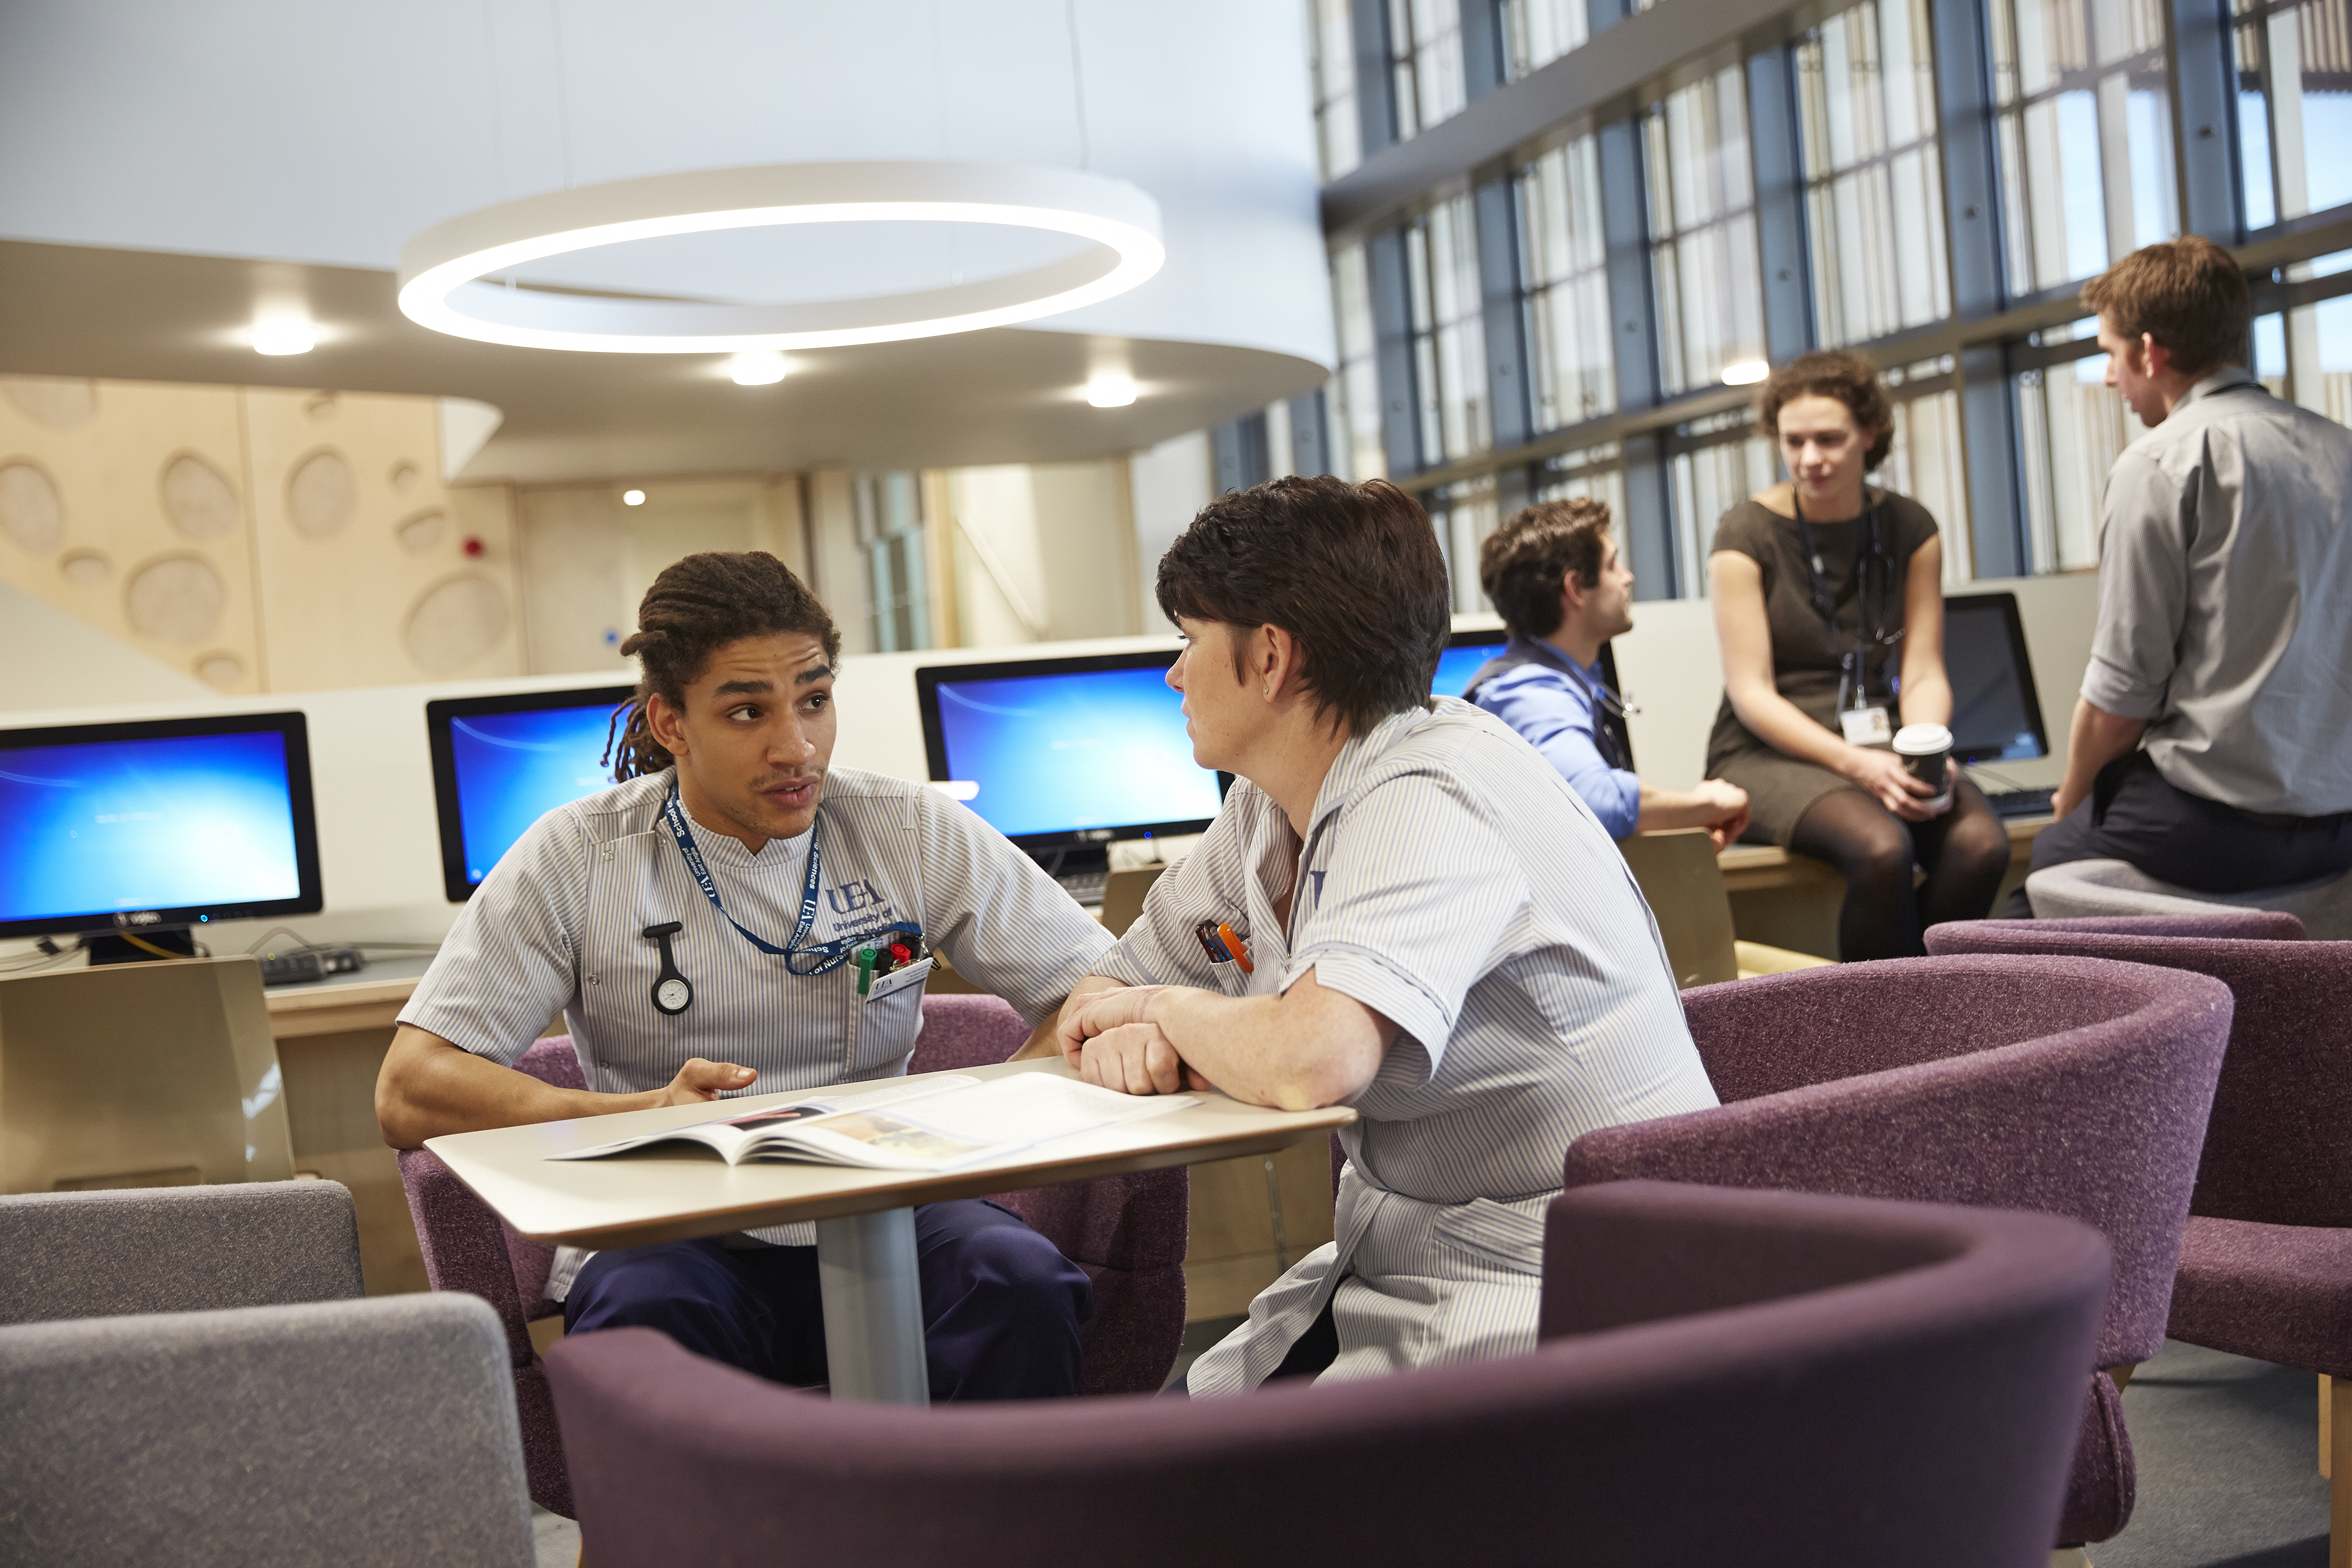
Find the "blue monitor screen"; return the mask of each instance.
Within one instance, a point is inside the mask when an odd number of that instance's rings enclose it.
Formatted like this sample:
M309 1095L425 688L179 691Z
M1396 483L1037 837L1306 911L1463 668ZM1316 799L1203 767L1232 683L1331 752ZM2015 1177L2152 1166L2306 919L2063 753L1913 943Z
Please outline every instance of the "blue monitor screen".
M613 785L609 766L602 762L614 704L602 701L593 705L454 715L446 721L462 843L466 886L478 886L517 839L548 811Z
M1195 763L1179 695L1166 685L1164 667L937 681L937 712L948 778L978 785L967 805L1007 837L1205 820L1215 816L1221 805L1216 773Z
M303 890L286 737L275 730L0 749L0 923L132 911L246 906L302 898Z
M1486 662L1501 654L1506 645L1503 634L1496 632L1492 642L1450 647L1442 653L1433 686L1433 697L1461 697L1470 679Z

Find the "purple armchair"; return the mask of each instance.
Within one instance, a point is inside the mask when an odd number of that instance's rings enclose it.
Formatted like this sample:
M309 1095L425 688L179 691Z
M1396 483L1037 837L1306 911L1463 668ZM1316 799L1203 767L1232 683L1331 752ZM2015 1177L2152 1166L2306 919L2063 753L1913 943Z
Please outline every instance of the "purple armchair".
M2227 988L2198 976L2086 960L1967 957L1896 960L1769 976L1684 992L1690 1028L1723 1106L1591 1132L1570 1145L1563 1177L1568 1188L1642 1177L2042 1211L2069 1215L2098 1228L2114 1248L2114 1276L2093 1362L2079 1368L2082 1430L2058 1542L2105 1541L2127 1521L2134 1496L2134 1464L2115 1382L2093 1370L2135 1364L2159 1349L2200 1145L2232 1009Z
M2257 934L2246 916L2225 923L2202 917L1958 922L1932 929L1930 949L1980 952L2063 952L2193 971L2228 984L2236 1010L2181 1247L2168 1332L2183 1341L2320 1373L2329 1411L2332 1563L2352 1563L2352 1020L2343 999L2352 993L2352 942L2295 941L2302 929L2293 916L2265 916L2294 928Z
M1093 1310L1084 1334L1083 1393L1155 1392L1164 1381L1181 1342L1185 1304L1182 1262L1187 1242L1188 1173L1178 1168L999 1196L1094 1279ZM554 1249L524 1239L503 1224L428 1151L412 1149L398 1155L402 1176L432 1288L469 1292L490 1302L507 1331L532 1500L553 1512L574 1517L571 1486L542 1364L533 1347L529 1323L562 1310L544 1297ZM924 1024L910 1070L936 1071L1001 1062L1024 1041L1030 1030L1012 1006L990 995L925 997ZM518 1064L520 1069L560 1088L585 1087L568 1037L536 1041Z
M467 1292L488 1300L503 1325L513 1373L530 1493L534 1502L554 1513L573 1517L571 1486L545 1373L530 1337L530 1321L562 1312L560 1305L544 1299L554 1249L525 1239L505 1225L431 1152L422 1149L399 1152L401 1174L431 1288ZM567 1036L535 1041L517 1065L520 1070L559 1088L584 1089L584 1080Z
M2056 1519L2106 1276L2106 1247L2086 1226L2042 1215L1632 1183L1563 1195L1549 1214L1543 1344L1528 1355L1340 1385L1278 1384L1251 1395L1191 1402L1141 1398L920 1410L814 1400L690 1355L656 1333L627 1329L565 1342L548 1359L599 1564L765 1564L786 1544L795 1561L905 1560L940 1568L1010 1568L1067 1554L1129 1568L1293 1568L1299 1563L1419 1565L1469 1557L1501 1565L1735 1562L1755 1567L2042 1568ZM1922 1400L1949 1418L1918 1421Z

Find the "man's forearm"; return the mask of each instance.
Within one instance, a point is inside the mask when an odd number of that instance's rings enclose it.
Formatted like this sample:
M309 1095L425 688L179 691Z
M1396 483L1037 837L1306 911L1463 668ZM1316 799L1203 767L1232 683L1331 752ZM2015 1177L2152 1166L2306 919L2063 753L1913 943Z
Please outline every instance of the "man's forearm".
M418 1148L429 1138L446 1134L646 1109L667 1102L665 1090L631 1094L604 1094L561 1088L477 1056L421 1029L402 1025L385 1058L376 1089L375 1108L384 1142L395 1148Z
M2078 698L2070 728L2068 758L2062 784L2052 804L2054 814L2063 818L2090 795L2097 773L2108 763L2134 750L2147 729L2147 721L2113 715L2084 698Z
M1656 788L1644 782L1641 786L1641 801L1635 830L1645 832L1706 826L1733 814L1717 803L1702 796L1696 792Z

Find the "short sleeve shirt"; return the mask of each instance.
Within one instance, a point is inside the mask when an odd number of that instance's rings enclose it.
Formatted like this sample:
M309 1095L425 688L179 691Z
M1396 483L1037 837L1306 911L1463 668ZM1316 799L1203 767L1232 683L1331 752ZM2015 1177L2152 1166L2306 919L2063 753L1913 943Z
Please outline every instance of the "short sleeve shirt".
M1432 711L1410 710L1347 742L1324 782L1303 847L1269 795L1239 781L1201 846L1153 886L1142 916L1096 970L1128 984L1176 983L1238 994L1281 993L1307 973L1393 1021L1401 1031L1374 1082L1353 1101L1360 1121L1340 1135L1360 1173L1384 1189L1439 1204L1530 1196L1557 1189L1567 1142L1593 1128L1716 1104L1689 1034L1654 922L1620 853L1591 811L1547 762L1499 720L1455 699L1440 699ZM1210 961L1193 929L1210 918L1239 925L1251 945L1255 973ZM1292 881L1294 857L1300 879L1286 928L1273 911Z
M861 999L854 964L815 977L790 974L783 959L757 950L715 910L687 867L661 812L676 776L666 770L558 808L541 819L499 861L467 904L400 1019L502 1065L513 1065L554 1013L564 1015L589 1089L612 1093L658 1089L693 1056L740 1063L759 1074L740 1095L812 1089L903 1073L921 1025L920 985ZM909 922L966 978L1009 1001L1034 1025L1044 1020L1112 939L1028 858L966 808L923 785L841 767L828 773L812 836L769 843L754 857L737 839L688 824L730 916L779 948L791 937L799 913L813 836L821 874L811 943L839 942ZM661 952L645 928L679 921L669 944L694 997L685 1013L668 1016L652 1005ZM766 1239L806 1245L814 1227L800 1224L754 1233Z
M1758 564L1767 612L1776 690L1827 729L1836 729L1836 707L1843 663L1863 625L1856 563L1867 552L1867 515L1837 521L1811 521L1836 611L1834 632L1813 605L1810 576L1796 522L1751 499L1728 509L1719 522L1711 552L1746 554ZM1903 625L1904 589L1912 555L1938 531L1933 515L1911 498L1884 491L1878 501L1884 542L1893 563L1887 604L1871 606L1885 631ZM1741 726L1727 695L1718 715L1708 754L1767 744Z

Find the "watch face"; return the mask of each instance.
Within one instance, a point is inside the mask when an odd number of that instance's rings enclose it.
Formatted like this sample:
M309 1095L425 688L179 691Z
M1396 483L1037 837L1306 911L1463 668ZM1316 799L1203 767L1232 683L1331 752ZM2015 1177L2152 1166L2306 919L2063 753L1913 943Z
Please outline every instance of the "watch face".
M655 1001L657 1007L667 1013L675 1014L684 1011L691 1001L691 987L683 978L672 978L661 982L655 990Z

